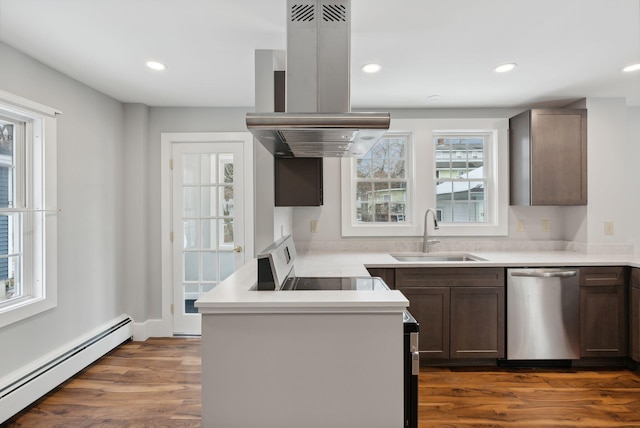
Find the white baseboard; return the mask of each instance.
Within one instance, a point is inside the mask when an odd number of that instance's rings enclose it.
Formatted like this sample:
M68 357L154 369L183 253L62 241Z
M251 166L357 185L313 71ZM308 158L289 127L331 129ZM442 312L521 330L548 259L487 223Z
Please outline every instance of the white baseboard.
M161 319L153 319L140 323L133 323L133 341L144 341L151 337L169 337L173 336L171 326L167 326L165 322Z
M100 358L119 345L132 337L132 320L126 315L122 315L79 338L27 365L20 370L0 380L0 424L8 419L86 367Z

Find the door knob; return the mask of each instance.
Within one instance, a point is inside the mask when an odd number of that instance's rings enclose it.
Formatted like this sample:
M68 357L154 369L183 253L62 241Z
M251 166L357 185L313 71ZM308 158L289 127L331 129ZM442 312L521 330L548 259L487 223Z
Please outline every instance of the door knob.
M241 245L240 247L239 245L235 247L233 251L238 253L242 252L243 249Z

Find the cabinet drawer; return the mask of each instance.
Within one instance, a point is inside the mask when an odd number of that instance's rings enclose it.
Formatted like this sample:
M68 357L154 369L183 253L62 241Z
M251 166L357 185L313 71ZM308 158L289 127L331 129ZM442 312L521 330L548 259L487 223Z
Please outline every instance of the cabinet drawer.
M604 286L608 285L612 286L623 285L627 284L628 270L626 267L612 266L606 266L604 267L584 267L580 268L580 286Z
M431 287L454 286L504 286L504 277L505 273L503 268L450 268L435 267L431 268L396 268L395 282L396 288L401 287Z

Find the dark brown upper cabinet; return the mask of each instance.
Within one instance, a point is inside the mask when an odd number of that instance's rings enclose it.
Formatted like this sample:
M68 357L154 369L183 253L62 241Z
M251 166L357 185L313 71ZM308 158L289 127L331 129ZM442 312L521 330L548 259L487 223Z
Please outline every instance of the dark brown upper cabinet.
M587 205L587 109L532 109L510 118L510 205L538 206Z
M275 206L321 206L323 202L323 158L274 158L274 164ZM274 112L285 112L286 88L286 71L274 71Z
M275 206L319 206L323 204L323 158L275 158Z

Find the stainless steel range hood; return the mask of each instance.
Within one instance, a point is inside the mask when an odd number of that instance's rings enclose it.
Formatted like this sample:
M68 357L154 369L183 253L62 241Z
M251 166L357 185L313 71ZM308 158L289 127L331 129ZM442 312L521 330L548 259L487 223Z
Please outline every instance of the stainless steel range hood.
M287 0L287 28L286 113L249 113L246 117L247 128L275 157L358 157L365 154L389 128L390 118L389 113L376 113L350 112L350 0Z

